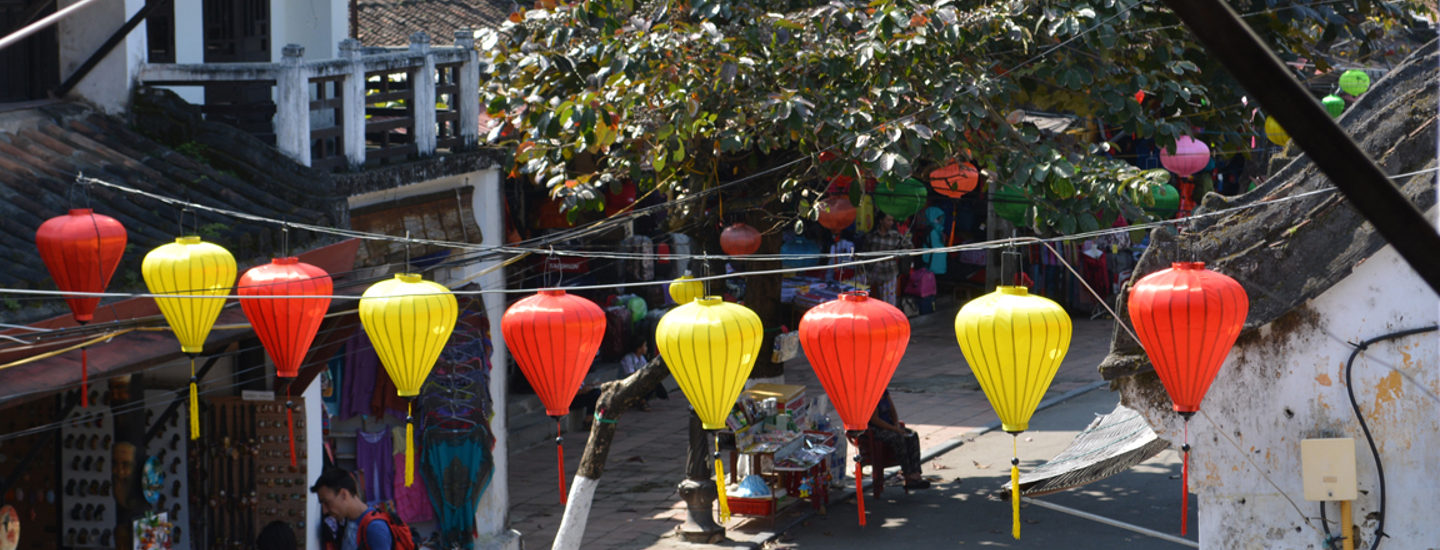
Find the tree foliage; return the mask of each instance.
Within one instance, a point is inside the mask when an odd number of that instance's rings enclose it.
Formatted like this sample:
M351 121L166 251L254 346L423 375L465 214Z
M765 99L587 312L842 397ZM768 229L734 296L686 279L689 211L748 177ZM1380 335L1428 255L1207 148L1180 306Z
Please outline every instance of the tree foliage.
M969 1L875 0L871 2L780 0L586 0L516 13L505 26L480 37L490 65L485 97L490 115L505 120L491 138L514 146L515 170L541 184L570 207L598 207L604 188L630 178L645 188L661 186L678 197L734 178L717 167L741 165L758 157L789 159L774 195L811 217L817 182L838 174L876 178L884 187L953 159L974 160L995 183L1015 185L1033 200L1035 228L1062 234L1097 228L1096 213L1117 211L1137 220L1153 186L1168 180L1166 172L1138 170L1118 159L1094 131L1101 126L1167 144L1202 127L1214 147L1248 148L1254 113L1242 103L1243 92L1162 5L1131 0ZM1403 2L1235 1L1234 5L1283 57L1327 69L1340 55L1381 57L1406 54L1394 31L1410 4ZM1082 127L1062 135L1044 135L1012 114L1017 108L1062 113L1083 119Z

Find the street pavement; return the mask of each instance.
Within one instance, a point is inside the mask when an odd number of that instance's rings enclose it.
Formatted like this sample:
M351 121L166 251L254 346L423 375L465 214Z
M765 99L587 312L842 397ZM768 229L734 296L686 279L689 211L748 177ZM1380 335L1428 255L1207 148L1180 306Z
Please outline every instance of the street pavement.
M669 401L652 401L650 412L631 411L621 417L606 468L598 486L582 547L588 549L752 547L780 538L778 532L801 521L834 526L853 525L856 517L853 499L834 503L826 515L813 517L809 506L795 506L772 519L732 519L727 525L727 541L714 546L680 542L674 532L685 514L675 486L683 479L686 443L687 405L681 392L672 391ZM963 460L985 447L986 437L966 444L997 421L995 415L960 353L952 328L957 307L912 319L912 340L889 388L903 422L920 434L922 453L953 448L939 460ZM563 512L555 489L555 450L548 444L510 452L510 525L521 533L526 548L549 548ZM952 479L964 469L954 465L935 471L927 462L926 473L938 481L936 489L905 495L898 485L886 488L886 502L870 504L871 526L864 534L895 533L898 526L923 524L903 518L911 499L927 499L922 507L937 509L930 521L969 526L972 522L954 522L955 515L939 513L948 503L940 497L981 491L985 482L978 478L955 485ZM1072 347L1046 396L1047 401L1095 387L1100 380L1096 367L1107 352L1114 321L1076 319ZM786 383L806 385L809 396L824 392L803 356L786 363ZM566 471L573 477L583 450L584 432L566 436ZM1034 464L1058 453L1069 438L1046 447L1025 441L1022 457ZM982 472L995 476L1008 475L1008 454ZM1065 425L1079 431L1093 418L1087 410ZM1046 434L1048 413L1037 416L1035 434ZM1027 519L1048 518L1056 513L1030 508ZM978 545L988 528L965 534L966 540ZM801 525L792 531L795 543L803 543L807 526ZM1008 537L1008 515L1003 522L986 520ZM988 502L997 514L1009 514L1005 502ZM1084 394L1114 398L1104 387ZM1164 494L1178 498L1178 480ZM972 506L986 499L967 497L961 500ZM1009 453L1008 434L1002 446ZM959 530L944 536L959 537Z
M827 514L806 518L765 547L779 550L974 547L1086 550L1123 548L1180 549L1185 546L1032 505L1022 505L1022 539L1012 539L1009 501L996 495L1008 478L1013 436L996 429L922 465L925 473L934 484L930 490L909 492L888 486L879 503L866 494L868 526L859 528L854 498L832 505ZM1122 474L1079 488L1035 498L1175 536L1179 533L1180 503L1179 457L1173 450L1168 450ZM1029 430L1017 440L1022 472L1059 453L1097 415L1111 412L1119 396L1099 387L1036 413ZM1190 540L1194 541L1195 509L1192 496Z

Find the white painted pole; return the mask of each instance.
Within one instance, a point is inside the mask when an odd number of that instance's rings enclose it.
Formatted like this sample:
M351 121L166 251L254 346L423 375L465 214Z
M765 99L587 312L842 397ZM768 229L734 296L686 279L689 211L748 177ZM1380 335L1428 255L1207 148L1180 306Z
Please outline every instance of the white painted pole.
M562 517L562 522L557 533L551 550L576 550L580 548L585 531L596 488L599 480L586 477L577 474L574 478L567 501L567 505Z
M321 382L318 377L309 384L302 394L305 424L304 428L306 457L304 461L307 487L318 479L324 464L324 441L322 431L323 422L322 415L324 405L321 394ZM314 498L306 498L305 525L305 548L320 548L319 531L318 527L323 520L318 499Z
M493 459L495 468L492 479L477 508L476 525L482 548L494 546L485 542L505 540L508 529L508 423L506 407L508 400L508 353L500 330L502 317L507 305L504 294L488 293L483 295L493 348L491 355L490 390L494 411L490 426L495 440ZM502 181L500 172L495 168L478 173L473 182L472 212L482 232L482 245L496 247L503 245L505 233ZM506 286L503 259L497 256L479 263L480 276L478 282L484 290L503 290Z

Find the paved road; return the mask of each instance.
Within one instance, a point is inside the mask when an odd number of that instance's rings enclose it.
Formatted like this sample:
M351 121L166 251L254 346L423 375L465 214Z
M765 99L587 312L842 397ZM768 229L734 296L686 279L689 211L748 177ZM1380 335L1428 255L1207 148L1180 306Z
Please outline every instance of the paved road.
M832 505L828 514L806 520L769 544L769 548L831 550L897 548L978 547L1084 550L1124 548L1167 549L1184 546L1034 506L1022 507L1022 540L1010 537L1010 506L992 495L1007 480L1012 436L999 431L988 433L924 465L925 474L936 483L931 489L906 494L900 487L888 487L878 503L867 493L868 527L858 527L854 499ZM1180 499L1179 456L1168 450L1124 473L1091 485L1039 498L1044 500L1178 536ZM1119 397L1102 387L1039 412L1031 422L1032 430L1020 435L1019 448L1023 470L1059 453L1096 415L1111 412ZM1194 499L1190 507L1192 529L1190 539L1194 540Z

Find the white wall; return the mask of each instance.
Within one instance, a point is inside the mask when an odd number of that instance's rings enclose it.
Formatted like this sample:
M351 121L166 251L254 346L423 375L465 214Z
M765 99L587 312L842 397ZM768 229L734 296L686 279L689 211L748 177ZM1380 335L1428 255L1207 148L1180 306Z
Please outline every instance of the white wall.
M68 78L117 30L144 5L145 0L114 0L92 4L58 23L60 71L62 81ZM70 96L92 103L107 113L115 114L124 111L128 106L132 84L146 53L146 26L142 22L119 44L70 92ZM56 8L63 9L79 0L59 0Z
M1190 427L1192 451L1191 487L1199 499L1199 538L1203 548L1322 548L1318 504L1304 500L1299 449L1301 439L1317 437L1355 437L1361 496L1353 506L1361 548L1370 545L1379 501L1375 465L1346 395L1344 367L1353 343L1400 330L1436 324L1440 300L1388 246L1356 268L1352 275L1296 311L1261 329L1258 338L1243 337L1221 370ZM1440 523L1434 522L1436 481L1440 474L1440 404L1404 378L1410 376L1432 394L1440 394L1440 336L1430 333L1374 345L1354 362L1355 393L1379 447L1386 475L1387 499L1384 546L1390 550L1434 548L1440 537ZM1165 402L1140 407L1162 436L1180 445L1182 423ZM1328 506L1331 531L1338 535L1338 504Z
M175 62L182 64L196 64L204 62L204 34L203 1L185 1L173 1L169 4L174 11L175 45ZM184 87L168 87L189 103L196 105L204 105L204 88L197 86L186 86Z
M348 36L348 3L344 0L270 0L271 18L271 46L272 62L280 62L284 45L294 43L305 47L305 60L338 58L338 43Z

